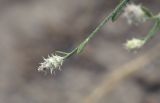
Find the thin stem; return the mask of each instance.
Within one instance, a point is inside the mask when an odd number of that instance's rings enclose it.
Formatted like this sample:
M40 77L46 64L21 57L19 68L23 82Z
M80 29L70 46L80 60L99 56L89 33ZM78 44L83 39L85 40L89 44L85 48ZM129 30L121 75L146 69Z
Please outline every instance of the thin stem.
M77 47L74 49L63 58L66 59L70 57L75 54L76 50L77 52L78 47Z
M120 14L118 13L122 11L122 10L129 1L130 0L122 0L116 8L107 16L105 18L95 29L81 44L80 45L85 42L86 42L86 44L90 41L92 37L94 37L97 33L98 32L99 32L102 27L110 20L118 14ZM74 49L64 57L65 59L68 58L74 54L75 54L79 47L79 46Z
M155 24L146 37L144 39L146 43L149 39L150 39L156 35L156 34L160 29L160 19L157 19Z
M89 35L87 39L89 39L89 40L94 36L95 36L97 32L99 32L102 27L111 19L112 19L113 16L118 14L129 1L130 0L124 0L113 10L114 11L110 13L109 16L106 17L100 24L101 25L98 25L96 29Z

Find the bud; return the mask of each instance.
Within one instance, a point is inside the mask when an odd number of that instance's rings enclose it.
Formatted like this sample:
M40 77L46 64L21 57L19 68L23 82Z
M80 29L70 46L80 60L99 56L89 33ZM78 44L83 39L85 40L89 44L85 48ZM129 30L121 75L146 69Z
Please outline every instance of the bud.
M130 40L126 40L128 41L124 44L125 48L129 50L138 49L142 47L144 45L145 41L140 39L134 38Z
M53 55L53 53L50 57L49 55L47 59L43 58L44 60L44 62L40 63L40 66L38 67L38 71L43 71L50 70L51 75L54 71L54 74L56 70L61 70L60 66L61 67L62 66L64 59L65 58L57 55Z
M140 23L142 23L146 21L147 17L145 13L142 9L141 5L129 4L128 4L124 10L124 12L123 17L124 15L125 19L126 17L129 24L133 24L138 25Z

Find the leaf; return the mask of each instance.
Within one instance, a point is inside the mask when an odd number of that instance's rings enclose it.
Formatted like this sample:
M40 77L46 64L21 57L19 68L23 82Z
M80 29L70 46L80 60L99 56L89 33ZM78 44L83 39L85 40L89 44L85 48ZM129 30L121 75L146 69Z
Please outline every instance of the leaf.
M60 51L55 51L55 53L62 54L63 55L67 55L68 53Z
M143 6L141 8L144 12L146 16L150 18L154 16L153 15L151 11L147 8Z
M151 30L149 34L152 35L154 35L156 33L160 30L160 19L157 19L157 20L154 26Z
M121 2L119 6L115 9L111 18L112 22L116 21L122 13L124 8L125 8L127 4L129 1L130 0L123 0L125 1Z
M155 24L151 30L150 30L148 34L145 38L146 42L147 41L152 38L152 37L156 35L156 33L160 31L160 18L158 18Z
M120 16L121 15L123 11L122 10L120 11L119 12L114 14L112 17L112 22L116 21Z
M89 40L90 39L86 39L85 41L80 44L77 50L77 54L80 54L84 49Z

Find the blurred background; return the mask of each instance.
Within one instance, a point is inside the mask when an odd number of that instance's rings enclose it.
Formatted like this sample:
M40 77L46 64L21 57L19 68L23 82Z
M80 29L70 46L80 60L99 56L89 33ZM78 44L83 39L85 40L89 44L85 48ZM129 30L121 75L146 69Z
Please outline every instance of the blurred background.
M133 37L143 37L153 25L153 22L147 22L138 26L134 26L128 25L125 19L121 17L114 23L110 22L106 25L103 28L92 40L87 46L82 54L71 58L66 61L62 67L62 71L57 71L55 75L46 75L37 71L37 68L42 61L42 57L46 57L56 50L69 51L75 47L103 20L106 15L112 11L114 7L118 4L119 0L0 0L0 103L81 103L84 98L91 94L94 89L98 87L105 78L104 77L116 69L137 57L149 50L160 41L160 35L158 35L154 38L136 53L130 52L124 49L123 44L127 39L131 39ZM98 103L160 103L160 58L156 58L137 73L131 76L125 80L107 96L104 95ZM160 0L133 0L135 3L144 5L151 9L154 13L158 13L160 10Z

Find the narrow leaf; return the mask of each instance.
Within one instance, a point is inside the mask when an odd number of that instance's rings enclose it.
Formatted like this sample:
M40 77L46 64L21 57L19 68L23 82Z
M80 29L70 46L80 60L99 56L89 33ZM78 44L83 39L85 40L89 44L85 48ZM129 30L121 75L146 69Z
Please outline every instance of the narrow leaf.
M60 51L55 51L55 53L62 54L63 55L67 55L68 53Z
M84 49L89 40L87 38L85 41L80 44L77 50L77 54L80 54Z
M120 4L113 12L113 14L111 18L112 22L113 22L118 19L118 17L122 14L123 10L126 6L127 4L130 0L123 0Z
M152 37L156 35L156 33L160 31L160 18L158 18L155 24L151 30L150 30L148 34L145 38L146 42L147 41L152 38Z
M153 15L151 11L147 8L143 6L141 8L144 12L147 17L151 18Z
M119 11L119 12L114 14L112 17L112 22L116 21L120 16L123 12L123 10Z

